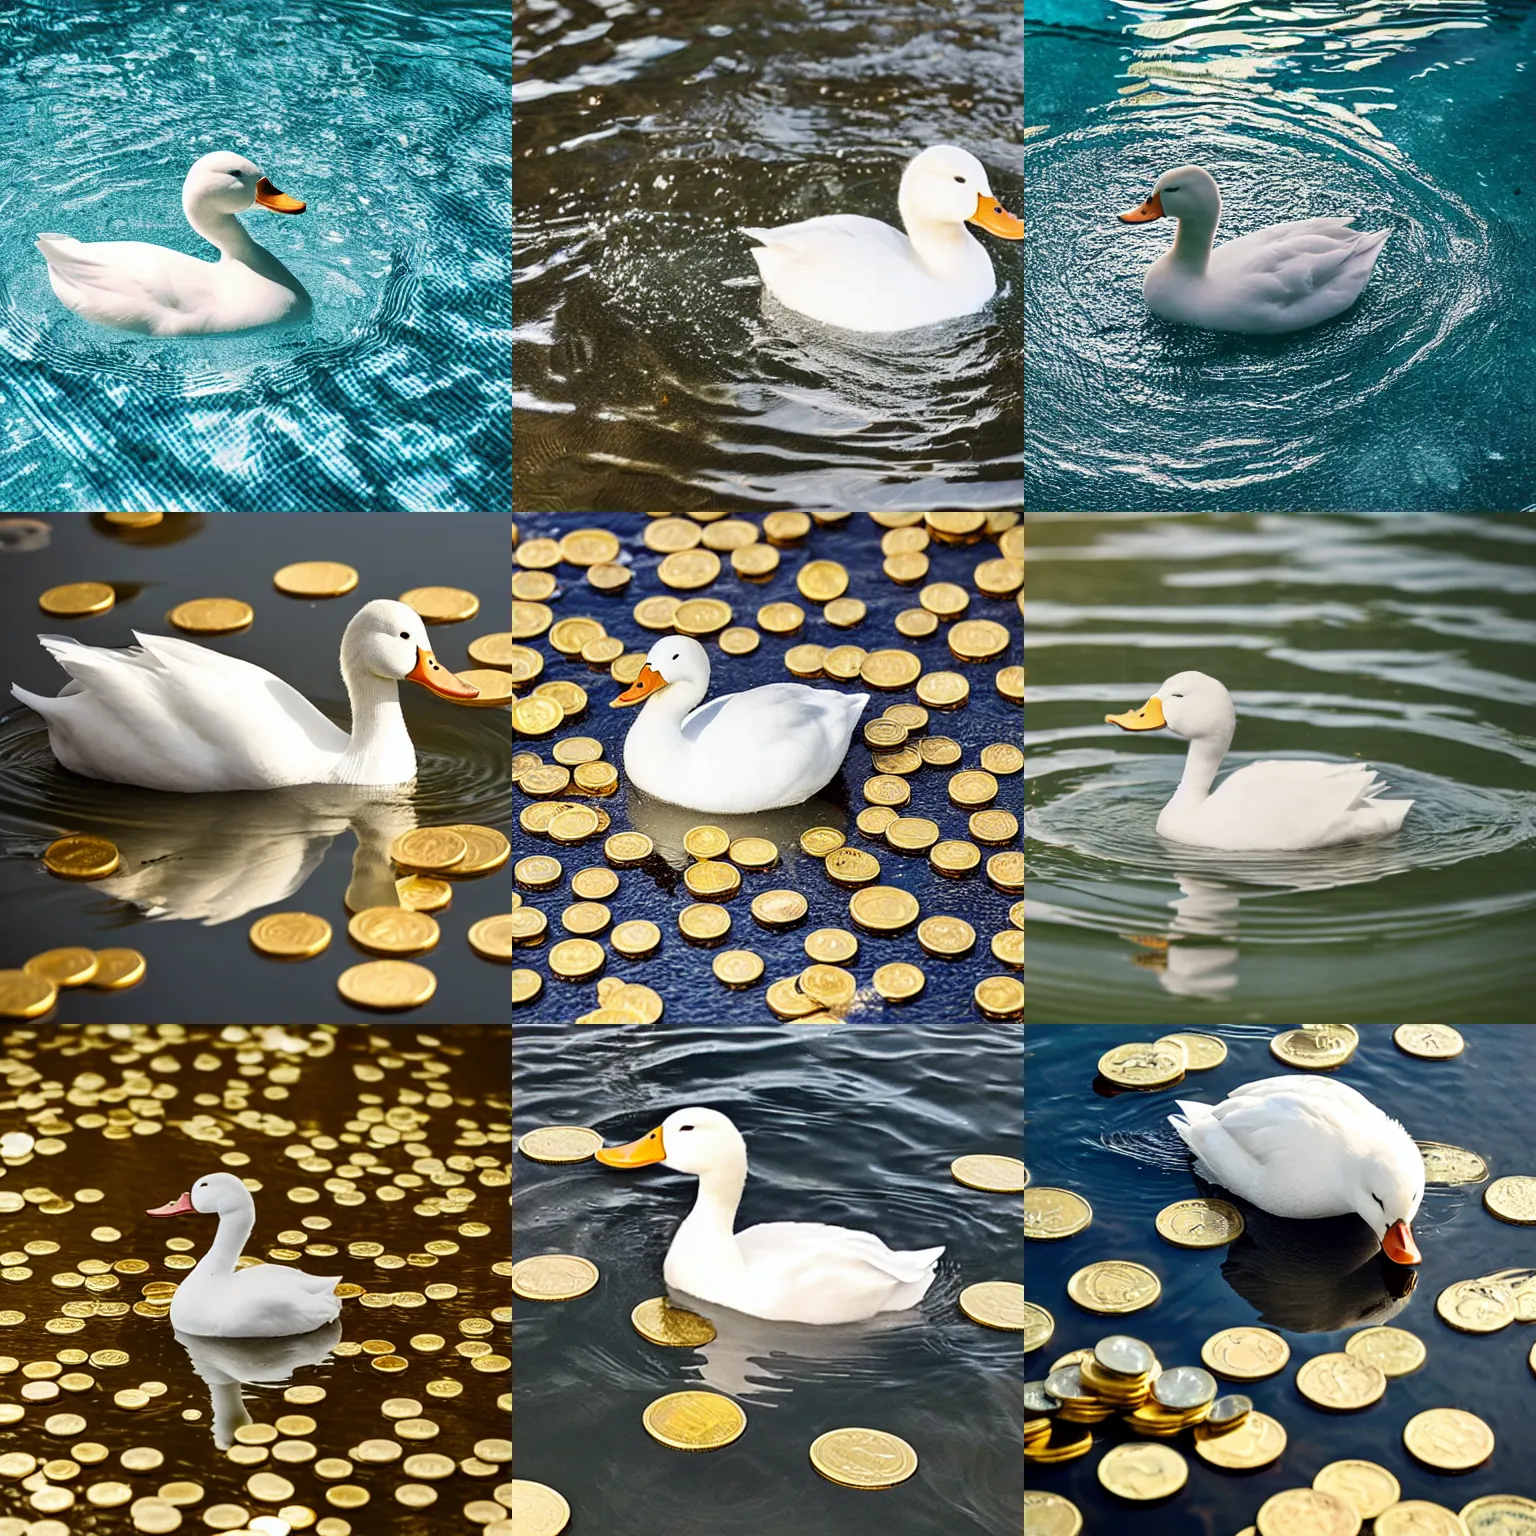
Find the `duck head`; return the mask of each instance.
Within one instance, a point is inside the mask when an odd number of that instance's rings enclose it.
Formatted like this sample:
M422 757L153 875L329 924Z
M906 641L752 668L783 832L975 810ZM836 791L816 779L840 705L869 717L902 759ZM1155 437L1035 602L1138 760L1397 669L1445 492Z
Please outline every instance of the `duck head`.
M1002 239L1021 240L1024 234L1024 221L1005 211L992 194L985 166L973 155L957 146L941 145L925 149L906 166L900 185L899 201L902 217L909 230L916 224L955 224L972 223Z
M436 661L421 617L405 603L382 599L369 602L352 618L344 634L341 649L342 671L359 670L380 679L416 682L441 697L465 701L479 697L478 691Z
M1189 219L1199 224L1209 224L1213 230L1221 212L1221 199L1215 180L1204 170L1195 166L1183 166L1161 174L1148 197L1138 207L1118 215L1121 222L1139 224L1166 217L1178 220Z
M1421 1204L1425 1186L1425 1173L1422 1155L1396 1121L1387 1123L1396 1134L1382 1136L1355 1150L1348 1187L1354 1209L1374 1232L1386 1256L1397 1264L1416 1265L1422 1260L1410 1226Z
M666 636L652 646L636 680L610 703L610 707L621 707L642 701L671 684L678 683L691 684L699 699L707 691L710 674L709 656L698 641L686 636Z
M1165 728L1183 739L1224 738L1229 742L1235 730L1236 714L1230 693L1218 680L1197 671L1185 671L1168 678L1140 709L1105 716L1105 721L1127 731L1145 731Z
M609 1167L628 1169L659 1163L674 1170L700 1176L719 1170L745 1171L746 1143L732 1121L720 1112L702 1107L691 1107L674 1112L645 1136L620 1147L599 1149L595 1159Z
M190 169L183 185L182 204L189 221L198 213L238 214L258 205L278 213L297 214L305 212L306 204L280 191L252 162L233 152L220 151L204 155Z
M157 1217L165 1217L186 1214L234 1214L250 1210L253 1206L251 1194L242 1181L232 1173L218 1172L201 1178L177 1199L157 1208L147 1210L146 1214Z

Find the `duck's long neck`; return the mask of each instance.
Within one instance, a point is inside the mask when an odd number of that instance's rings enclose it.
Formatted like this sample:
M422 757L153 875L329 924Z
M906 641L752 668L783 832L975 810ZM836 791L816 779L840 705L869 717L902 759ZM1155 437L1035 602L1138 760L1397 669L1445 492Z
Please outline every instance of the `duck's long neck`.
M1182 776L1178 788L1169 804L1183 806L1198 805L1209 796L1211 786L1232 740L1233 731L1229 728L1223 732L1191 739Z
M233 1274L254 1223L254 1204L249 1204L247 1208L237 1212L226 1212L221 1214L213 1243L188 1278L223 1278Z
M1178 219L1175 241L1170 253L1173 263L1197 275L1204 275L1209 262L1220 212L1219 208L1185 215Z
M243 261L249 265L256 265L261 255L270 258L270 254L255 242L235 215L184 200L183 207L186 218L193 228L220 251L224 259Z
M975 268L978 261L985 262L990 273L992 265L983 247L971 235L963 222L927 218L917 209L916 200L903 185L899 197L899 210L909 241L922 264L937 278L948 279Z
M632 727L628 739L638 742L654 739L673 740L679 735L684 718L703 700L708 688L708 681L685 678L669 684L650 697L642 704L639 716Z
M351 732L349 745L335 773L336 783L404 782L414 776L415 753L403 715L396 681L382 677L342 653L341 668L350 703ZM379 778L380 769L388 765L394 770Z
M734 1235L734 1225L747 1173L747 1163L743 1156L708 1170L699 1177L698 1193L692 1210L679 1228L672 1245L671 1254L701 1253L717 1262L722 1258L743 1263Z

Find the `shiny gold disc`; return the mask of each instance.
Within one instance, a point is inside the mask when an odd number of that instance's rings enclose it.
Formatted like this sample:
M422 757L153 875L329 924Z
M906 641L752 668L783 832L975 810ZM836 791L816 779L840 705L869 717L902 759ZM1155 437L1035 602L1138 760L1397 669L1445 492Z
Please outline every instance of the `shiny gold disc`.
M1512 1289L1502 1281L1491 1277L1483 1277L1455 1282L1441 1291L1436 1300L1436 1311L1443 1321L1459 1332L1480 1334L1500 1331L1514 1321L1516 1316L1516 1299Z
M535 1001L542 991L543 979L537 972L525 967L520 967L513 970L511 977L511 1002L513 1007L525 1006Z
M397 907L374 907L364 909L353 915L348 924L348 937L358 946L371 952L389 955L413 955L434 948L439 941L440 930L436 921L426 913ZM510 959L510 936L507 953Z
M917 930L918 942L927 953L938 956L955 957L969 953L976 941L976 931L963 919L951 916L937 915L923 919Z
M725 936L730 931L732 919L726 908L710 903L688 905L678 916L678 926L685 938L696 943L706 943L715 941Z
M1424 1160L1427 1184L1450 1186L1481 1182L1489 1177L1489 1169L1485 1160L1477 1154L1466 1149L1443 1143L1419 1141L1417 1145Z
M619 867L629 867L639 865L652 855L654 848L653 840L647 835L636 832L619 832L609 837L604 846L605 857L609 863Z
M917 899L905 890L893 886L871 885L855 892L850 900L849 907L850 915L856 926L870 932L896 932L909 926L918 919L920 908Z
M1239 1209L1228 1202L1217 1199L1198 1198L1176 1202L1162 1209L1156 1219L1156 1228L1160 1236L1175 1246L1194 1249L1213 1248L1228 1245L1243 1233L1244 1219Z
M446 586L424 586L411 589L401 594L398 600L414 610L427 624L441 624L465 621L477 616L480 606L479 599L467 590Z
M555 944L549 952L549 967L553 973L567 980L581 980L596 974L605 966L606 957L601 945L588 938L571 938Z
M414 872L435 873L449 870L465 861L469 852L467 840L457 832L445 827L417 827L400 835L392 841L389 851L390 858L397 866Z
M31 957L24 963L23 970L62 989L82 986L94 979L99 963L93 950L80 946L67 946L45 951Z
M1483 1203L1490 1214L1507 1223L1521 1225L1536 1225L1536 1176L1506 1176L1493 1181L1484 1191Z
M918 1468L917 1454L906 1441L888 1432L865 1428L843 1428L824 1433L813 1442L808 1451L812 1465L821 1476L842 1486L869 1490L895 1487L912 1476Z
M834 1009L844 1008L852 1001L857 989L857 979L844 968L830 964L814 963L801 972L797 983L800 991L824 1007Z
M726 950L715 955L712 961L713 974L724 984L731 987L743 987L755 984L762 976L765 968L763 958L751 950Z
M1351 1507L1362 1520L1374 1519L1401 1497L1400 1484L1390 1471L1374 1462L1362 1460L1340 1460L1324 1466L1313 1479L1313 1488L1332 1494Z
M1179 1491L1187 1483L1189 1468L1184 1456L1170 1446L1153 1443L1128 1443L1113 1446L1101 1459L1097 1473L1100 1483L1119 1498L1140 1502L1165 1498Z
M563 876L563 868L558 859L545 855L531 855L519 860L514 867L513 877L516 882L528 889L541 890L550 888L558 884Z
M1363 1520L1353 1506L1335 1494L1315 1487L1285 1489L1269 1497L1259 1508L1255 1521L1257 1536L1349 1536L1358 1536Z
M583 568L613 562L619 558L621 547L618 537L609 530L601 528L585 528L566 533L559 541L560 558L567 563Z
M876 969L872 978L872 985L880 996L890 1002L907 1002L920 995L926 985L926 977L921 968L908 962L889 962Z
M107 612L115 605L115 589L105 583L86 581L56 586L42 593L38 600L39 609L51 615L62 617L88 616Z
M830 851L825 857L823 866L827 875L836 883L848 887L867 885L879 878L882 869L877 858L863 850L846 844Z
M1480 1465L1493 1453L1495 1441L1493 1432L1481 1418L1465 1410L1443 1407L1423 1411L1411 1417L1403 1429L1403 1444L1418 1461L1442 1472L1466 1472Z
M717 901L728 900L741 889L741 873L735 866L718 860L703 860L693 864L684 871L684 882L691 895L701 900Z
M649 920L635 919L622 922L613 928L609 936L609 942L616 951L627 958L642 958L654 952L661 945L661 929Z
M1021 1160L1008 1156L992 1154L967 1154L955 1159L951 1165L952 1176L959 1182L973 1189L1003 1193L1022 1192L1026 1186L1024 1165Z
M817 1011L818 1007L814 1000L806 996L797 989L794 978L782 978L771 984L765 995L765 1001L772 1012L781 1019L797 1019L804 1018Z
M289 595L313 598L323 598L343 595L355 589L359 581L359 574L352 566L343 563L327 561L304 561L290 564L279 569L273 576L273 585L279 591Z
M188 601L176 606L165 616L172 625L186 632L202 634L221 634L238 632L250 626L254 618L254 611L250 605L242 601L228 598L211 598Z
M1427 1500L1409 1499L1389 1506L1376 1521L1373 1527L1373 1536L1467 1536L1469 1526L1457 1514L1445 1506ZM1499 1536L1507 1536L1507 1532L1499 1526Z
M1025 1300L1022 1283L1007 1281L984 1281L971 1284L962 1291L958 1299L960 1310L969 1318L982 1326L1001 1331L1023 1331L1025 1324Z
M476 954L485 959L510 963L513 949L513 923L511 914L498 914L481 919L471 925L467 935L469 944Z
M1024 1536L1080 1536L1084 1529L1082 1516L1077 1506L1063 1495L1027 1487L1024 1493Z
M1379 1401L1386 1389L1386 1377L1380 1369L1368 1360L1346 1352L1330 1352L1309 1359L1298 1370L1296 1381L1298 1390L1313 1405L1331 1412L1355 1412Z
M1529 1536L1536 1531L1536 1500L1514 1494L1495 1494L1477 1498L1462 1507L1459 1514L1470 1536Z
M44 867L52 874L66 879L88 881L103 878L115 872L120 866L120 851L108 838L81 834L62 837L49 845L43 856Z
M1393 1034L1394 1043L1406 1053L1424 1059L1439 1060L1450 1059L1462 1053L1466 1043L1460 1032L1448 1025L1398 1025Z
M1351 1335L1345 1343L1346 1352L1373 1364L1389 1378L1407 1375L1418 1369L1427 1357L1426 1346L1417 1335L1397 1327L1379 1326L1364 1329Z
M336 982L340 995L356 1007L387 1011L411 1009L425 1004L436 991L436 978L432 972L412 962L395 960L379 960L354 966L343 972Z
M0 970L0 1018L27 1019L42 1017L56 1005L59 988L49 979L26 970Z
M1153 1304L1161 1294L1161 1282L1151 1270L1137 1263L1121 1260L1104 1260L1085 1266L1070 1277L1067 1287L1069 1297L1087 1310L1110 1315L1120 1315L1140 1310Z
M685 834L683 841L685 850L696 860L719 859L731 846L730 836L722 829L712 825L701 825L690 828Z
M737 1439L746 1430L746 1415L734 1401L717 1393L697 1391L684 1391L666 1395L650 1404L644 1412L642 1421L647 1432L660 1443L678 1450L697 1452L719 1449Z
M898 817L887 826L884 834L889 846L903 851L922 852L932 847L939 841L940 829L937 823L928 818L916 817Z
M1196 1453L1207 1463L1229 1470L1251 1470L1270 1465L1284 1452L1287 1442L1286 1432L1280 1423L1264 1413L1253 1411L1234 1429L1220 1430L1197 1424L1193 1433Z
M728 856L738 867L751 870L760 870L768 868L778 862L779 854L776 845L769 839L758 837L745 837L736 839L729 844Z
M631 1312L631 1321L636 1331L649 1341L667 1347L685 1347L696 1348L713 1341L718 1336L715 1327L705 1318L691 1311L673 1306L666 1297L656 1297L641 1303Z
M807 934L803 942L804 951L811 960L827 964L845 964L857 956L859 945L857 937L847 930L838 928L823 928Z
M146 974L147 964L144 955L135 949L124 947L114 947L96 951L97 968L88 985L93 990L110 991L125 990L138 984Z
M565 1254L543 1254L523 1260L512 1265L511 1282L513 1293L532 1301L564 1301L574 1299L592 1290L598 1284L599 1274L597 1266L583 1257Z
M539 1127L523 1135L517 1142L517 1150L524 1156L539 1162L555 1164L577 1163L590 1160L603 1143L601 1134L587 1126L562 1126Z
M1282 1337L1266 1329L1248 1326L1240 1326L1223 1330L1209 1338L1202 1347L1201 1358L1204 1365L1215 1374L1230 1380L1253 1381L1268 1378L1283 1369L1290 1357L1289 1347Z

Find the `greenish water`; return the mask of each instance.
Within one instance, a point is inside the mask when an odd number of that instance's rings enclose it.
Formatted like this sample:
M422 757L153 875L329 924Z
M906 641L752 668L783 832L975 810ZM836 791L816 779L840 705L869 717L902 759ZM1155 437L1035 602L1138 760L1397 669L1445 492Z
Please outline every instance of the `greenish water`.
M1041 1028L1025 1031L1026 1159L1034 1185L1071 1188L1094 1207L1091 1226L1068 1240L1029 1242L1025 1262L1026 1294L1055 1316L1055 1335L1025 1360L1025 1379L1037 1381L1060 1356L1118 1331L1143 1339L1166 1367L1198 1364L1202 1342L1226 1327L1260 1325L1279 1332L1291 1349L1290 1364L1267 1380L1234 1387L1285 1428L1289 1444L1276 1463L1253 1473L1221 1471L1198 1458L1187 1431L1170 1442L1189 1462L1189 1484L1173 1499L1139 1506L1108 1497L1096 1479L1103 1450L1130 1437L1111 1420L1093 1429L1094 1448L1073 1462L1053 1467L1027 1463L1027 1486L1062 1493L1081 1508L1086 1536L1230 1536L1251 1526L1260 1504L1281 1489L1307 1486L1324 1464L1360 1457L1386 1467L1401 1483L1403 1499L1429 1500L1457 1511L1473 1499L1496 1493L1536 1496L1536 1470L1528 1451L1533 1379L1527 1359L1536 1331L1516 1324L1486 1336L1457 1333L1437 1317L1434 1299L1450 1283L1531 1262L1530 1230L1495 1220L1482 1206L1482 1185L1428 1188L1414 1228L1424 1260L1406 1293L1401 1268L1384 1262L1365 1226L1353 1217L1323 1222L1280 1222L1244 1207L1249 1229L1226 1249L1195 1251L1171 1247L1155 1233L1156 1212L1172 1202L1206 1194L1167 1119L1179 1098L1215 1103L1240 1084L1284 1071L1267 1049L1271 1031L1247 1026L1217 1026L1230 1051L1223 1065L1153 1093L1100 1091L1095 1062L1106 1049L1147 1036L1134 1028ZM1365 1027L1357 1054L1335 1075L1402 1122L1412 1136L1470 1148L1487 1160L1492 1178L1534 1172L1525 1097L1504 1091L1536 1070L1536 1038L1518 1027L1478 1026L1464 1029L1466 1052L1450 1061L1416 1060L1397 1049L1387 1026ZM1341 1350L1351 1331L1387 1322L1422 1339L1428 1356L1419 1371L1389 1381L1383 1398L1361 1413L1330 1414L1306 1402L1294 1384L1298 1366L1313 1356ZM1452 1406L1476 1413L1495 1431L1496 1448L1486 1464L1464 1475L1441 1475L1414 1461L1402 1446L1402 1427L1421 1410ZM1109 1257L1141 1263L1159 1276L1163 1293L1151 1307L1126 1317L1097 1317L1066 1296L1066 1281L1078 1268Z
M1027 841L1031 1022L1536 1020L1531 920L1536 901L1536 737L1531 726L1536 687L1536 515L1275 515L1147 517L1068 515L1029 518ZM1186 743L1163 732L1123 735L1103 715L1142 704L1166 677L1188 668L1215 675L1234 693L1239 725L1227 766L1275 756L1368 762L1414 806L1396 838L1282 857L1223 854L1164 843L1152 829L1182 770Z

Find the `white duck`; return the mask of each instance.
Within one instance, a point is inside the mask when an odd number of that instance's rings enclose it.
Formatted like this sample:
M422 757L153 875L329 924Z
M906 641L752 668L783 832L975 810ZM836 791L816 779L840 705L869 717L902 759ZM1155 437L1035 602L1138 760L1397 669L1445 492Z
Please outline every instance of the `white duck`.
M964 228L970 222L1007 241L1023 239L1023 221L1004 211L992 194L985 166L968 151L943 144L925 149L907 165L901 179L898 204L906 235L881 221L851 214L828 215L773 228L743 227L743 232L762 243L752 251L765 286L787 307L826 323L861 332L893 332L932 324L978 311L996 292L996 279L989 254Z
M747 1150L742 1136L727 1115L697 1106L676 1111L643 1138L623 1146L598 1150L597 1160L610 1167L626 1169L657 1163L699 1177L696 1205L674 1235L663 1266L667 1285L699 1299L767 1320L816 1324L844 1324L916 1306L932 1283L943 1246L913 1251L892 1251L874 1234L820 1223L768 1223L734 1232L735 1218L747 1175Z
M1414 801L1378 799L1387 786L1367 764L1265 759L1234 771L1212 792L1211 787L1237 726L1234 703L1227 689L1215 679L1197 671L1185 671L1168 678L1142 708L1104 719L1128 732L1166 728L1191 742L1179 788L1158 816L1157 833L1173 842L1228 851L1288 851L1312 849L1387 836L1398 831Z
M73 678L57 698L46 698L13 685L12 694L45 717L52 751L63 766L81 775L153 789L189 793L267 789L303 784L389 785L406 783L416 776L415 752L400 708L397 683L411 680L448 699L471 700L479 693L436 662L421 618L404 603L378 599L360 608L343 633L340 663L351 706L352 734L338 728L293 688L262 668L184 640L134 633L140 646L124 650L90 647L67 637L44 635L39 640Z
M254 1225L255 1211L251 1194L239 1177L222 1171L202 1177L176 1200L146 1212L154 1218L189 1214L216 1214L220 1220L212 1246L177 1288L170 1302L170 1321L177 1332L209 1337L270 1338L306 1333L338 1318L341 1304L333 1289L342 1276L317 1276L282 1265L264 1263L238 1270L236 1265Z
M771 684L701 703L709 688L711 665L703 645L688 636L668 636L654 643L635 682L610 703L612 708L647 701L624 741L624 765L629 779L650 795L693 810L716 813L746 813L796 805L813 796L839 772L855 726L870 696L788 683Z
M1354 304L1370 275L1390 232L1352 230L1350 218L1313 218L1267 226L1211 249L1222 206L1215 180L1200 167L1186 166L1164 173L1140 207L1119 215L1122 222L1138 224L1169 216L1178 220L1174 245L1147 270L1142 292L1149 311L1166 320L1213 331L1272 334L1298 331L1331 318Z
M1180 1100L1170 1123L1197 1157L1201 1169L1211 1180L1276 1216L1311 1219L1356 1213L1370 1226L1390 1260L1413 1265L1422 1259L1410 1228L1424 1195L1425 1171L1422 1155L1403 1127L1353 1088L1327 1077L1277 1076L1244 1084L1216 1106Z
M47 261L52 289L66 307L93 323L159 336L201 335L242 330L308 316L312 301L301 283L277 258L252 239L235 215L257 205L283 214L303 214L306 204L279 191L252 162L231 151L207 153L191 167L182 189L182 208L191 227L220 251L220 260L211 263L173 249L139 241L83 242L58 233L39 234L35 244Z

